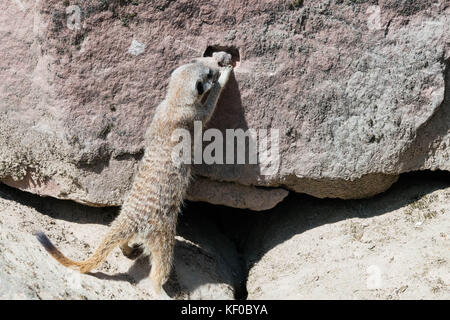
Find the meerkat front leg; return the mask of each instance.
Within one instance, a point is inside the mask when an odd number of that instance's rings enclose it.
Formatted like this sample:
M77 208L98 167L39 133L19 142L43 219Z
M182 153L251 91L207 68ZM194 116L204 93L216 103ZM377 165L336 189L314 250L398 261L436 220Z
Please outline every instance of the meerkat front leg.
M205 103L203 110L203 121L206 122L209 120L212 115L217 104L217 102L223 89L226 85L230 77L233 67L231 66L226 66L220 71L220 75L217 81L211 90Z
M229 65L225 67L224 68L221 72L218 81L219 86L220 84L220 90L222 90L224 88L228 81L230 76L233 69L234 68L230 65Z

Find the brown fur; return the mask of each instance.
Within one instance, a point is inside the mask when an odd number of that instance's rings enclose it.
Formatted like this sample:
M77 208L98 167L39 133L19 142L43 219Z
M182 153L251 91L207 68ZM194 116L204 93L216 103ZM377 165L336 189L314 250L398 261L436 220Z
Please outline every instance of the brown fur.
M152 122L146 134L146 149L133 183L131 190L123 205L120 213L110 227L109 231L91 257L86 260L79 262L73 261L65 257L50 241L42 232L37 234L38 239L52 256L64 266L76 269L83 273L89 272L105 260L108 255L115 247L120 245L123 253L131 257L135 248L129 246L128 242L135 238L140 239L145 247L151 252L152 260L151 278L156 292L160 293L163 284L167 281L172 264L176 230L177 217L191 178L191 167L186 164L176 165L171 158L172 149L177 142L172 141L171 137L174 130L178 128L192 130L194 120L199 120L204 123L208 121L214 111L218 98L230 75L232 68L227 66L221 70L219 75L219 66L213 67L209 60L204 63L197 61L179 67L172 73L166 97L158 107ZM196 85L200 81L205 93L199 94ZM205 104L201 102L204 96L208 92Z

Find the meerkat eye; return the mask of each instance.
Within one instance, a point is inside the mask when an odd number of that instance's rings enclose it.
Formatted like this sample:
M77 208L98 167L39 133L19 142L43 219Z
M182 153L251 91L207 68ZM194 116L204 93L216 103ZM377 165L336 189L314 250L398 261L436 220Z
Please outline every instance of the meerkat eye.
M205 92L204 91L203 85L201 81L197 81L196 85L196 89L199 95L201 95Z

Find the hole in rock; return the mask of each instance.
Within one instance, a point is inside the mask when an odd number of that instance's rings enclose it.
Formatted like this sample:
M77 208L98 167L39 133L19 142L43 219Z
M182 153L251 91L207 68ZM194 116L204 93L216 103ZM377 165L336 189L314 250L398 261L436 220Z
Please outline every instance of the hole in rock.
M214 52L221 52L221 51L229 53L232 57L232 61L231 62L234 68L235 67L236 67L240 61L240 55L239 51L236 47L232 46L231 46L212 45L207 47L203 55L205 57L212 57Z

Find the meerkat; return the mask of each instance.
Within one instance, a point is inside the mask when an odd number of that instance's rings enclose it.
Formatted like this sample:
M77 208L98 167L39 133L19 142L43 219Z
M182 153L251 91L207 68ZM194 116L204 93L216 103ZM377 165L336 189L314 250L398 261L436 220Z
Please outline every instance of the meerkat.
M118 245L127 257L134 259L143 252L142 246L151 254L151 269L150 276L156 293L160 296L163 284L168 280L172 265L178 215L191 179L191 168L189 164L175 163L172 159L172 149L177 142L171 140L173 131L180 128L192 131L194 121L200 121L204 124L211 118L222 90L228 81L233 68L229 65L221 68L217 60L214 64L211 59L199 59L179 67L172 72L165 98L156 109L154 116L146 135L145 151L132 185L131 189L122 206L120 213L112 223L108 232L92 255L86 260L79 262L67 258L55 247L44 233L40 232L34 234L50 255L63 265L87 274L102 263L113 249ZM129 241L139 239L143 245L129 246Z

